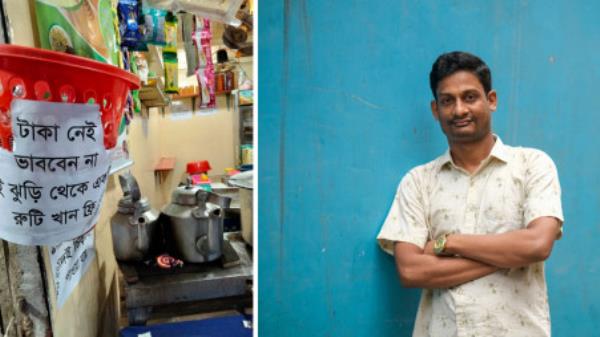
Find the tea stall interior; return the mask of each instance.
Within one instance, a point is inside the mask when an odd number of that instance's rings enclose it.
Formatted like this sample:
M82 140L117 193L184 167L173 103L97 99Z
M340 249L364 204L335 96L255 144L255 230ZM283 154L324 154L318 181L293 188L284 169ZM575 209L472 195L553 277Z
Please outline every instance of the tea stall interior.
M95 258L63 304L56 301L48 247L39 246L39 266L21 266L25 272L36 272L41 275L43 287L32 294L46 296L47 324L54 336L113 336L141 332L129 326L165 324L177 321L198 322L217 317L227 324L240 326L251 334L252 294L252 174L253 110L252 2L235 0L224 2L236 8L227 20L214 17L208 20L196 11L191 16L196 31L199 23L210 23L210 42L208 54L214 66L213 94L194 72L199 66L190 65L189 37L182 22L186 13L185 7L174 11L177 21L175 90L166 90L174 76L172 72L165 77L166 68L172 68L173 55L165 55L164 46L148 44L148 51L127 52L142 81L142 88L132 96L140 104L124 114L127 122L119 145L120 157L115 159L107 184L98 221L94 229ZM4 8L10 32L10 43L38 48L43 47L39 15L40 1L5 1ZM10 296L0 291L0 330L8 336L16 335L18 323L8 327L9 318L24 314ZM8 254L13 243L3 243L3 255L19 264L20 256ZM117 13L119 1L80 1L94 5L108 4ZM186 4L188 1L154 1L161 4ZM80 29L101 29L89 21ZM242 17L240 26L231 25L234 16Z

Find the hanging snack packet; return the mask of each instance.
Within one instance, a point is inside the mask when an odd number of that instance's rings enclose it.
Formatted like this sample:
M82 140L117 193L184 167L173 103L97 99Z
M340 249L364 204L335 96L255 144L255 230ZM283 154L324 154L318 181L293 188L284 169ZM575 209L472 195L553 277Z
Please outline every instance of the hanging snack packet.
M115 42L116 42L113 46L113 53L118 56L117 63L118 64L116 64L119 68L124 69L123 58L123 56L120 48L121 44L120 34L115 34ZM115 33L119 31L119 17L118 12L116 7L111 7L111 11L112 23Z
M163 48L163 52L168 52L177 53L177 17L170 12L168 12L165 19L165 45Z
M199 19L196 25L198 27L193 36L193 41L198 53L199 57L198 67L196 71L197 78L200 89L200 97L201 99L200 108L213 108L216 106L215 85L214 67L212 60L211 42L212 36L209 19Z
M151 44L163 46L165 45L165 20L167 15L167 11L153 8L147 6L144 1L142 8L144 27L145 32L144 36L144 40L147 44Z
M198 56L197 68L202 68L206 66L207 64L207 59L205 54L203 51L201 36L201 31L197 30L192 36L195 49Z
M132 90L131 92L133 103L133 111L137 113L141 113L141 101L139 95L139 90ZM135 74L139 76L139 74L137 66L137 53L133 52L130 55L129 59L130 63L130 71Z
M163 54L165 77L165 93L178 93L178 68L177 55L176 53L164 52Z
M204 72L207 82L208 89L209 93L209 97L210 99L207 106L209 108L215 108L216 106L215 80L215 76L214 65L211 64L204 69Z
M187 76L191 76L195 74L195 71L198 66L198 55L197 50L193 43L195 43L193 38L195 29L194 24L195 19L194 15L187 13L178 14L181 25L182 38L184 43L184 48L186 56L187 72Z
M148 83L149 73L148 64L143 53L136 53L136 63L137 73L143 85L145 85Z
M119 0L117 8L118 9L119 25L119 29L121 40L121 46L133 49L137 47L142 38L138 24L138 7L137 0Z
M201 89L200 92L200 96L201 100L200 104L200 108L216 108L215 84L214 67L212 64L204 68L198 68L196 75Z
M196 72L196 76L199 84L200 90L199 96L200 98L199 107L202 108L207 108L209 103L210 103L210 95L208 86L207 79L204 73L204 68L200 69L199 67Z
M222 0L148 0L148 2L151 6L177 12L182 11L190 13L215 21L221 22L229 25L238 26L242 23L235 15L242 4L245 0L230 0L226 1Z

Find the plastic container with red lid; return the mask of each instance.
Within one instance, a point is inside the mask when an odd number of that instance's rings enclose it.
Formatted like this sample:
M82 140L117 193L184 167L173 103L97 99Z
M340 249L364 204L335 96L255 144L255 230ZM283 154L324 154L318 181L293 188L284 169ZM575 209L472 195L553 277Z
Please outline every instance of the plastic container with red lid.
M188 162L186 168L186 172L191 175L205 173L212 169L209 162L206 160L201 160L203 161Z

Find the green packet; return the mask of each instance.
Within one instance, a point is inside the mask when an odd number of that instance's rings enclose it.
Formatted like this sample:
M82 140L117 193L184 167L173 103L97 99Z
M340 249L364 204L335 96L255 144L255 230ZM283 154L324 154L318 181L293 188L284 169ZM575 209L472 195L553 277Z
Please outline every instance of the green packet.
M119 50L117 40L117 33L113 24L113 13L111 0L83 1L73 0L49 1L35 0L34 6L41 48L48 49L78 55L115 65L119 65Z
M141 100L139 96L139 90L133 90L131 91L133 102L133 109L136 113L140 113L141 111ZM139 76L139 75L137 67L137 57L135 52L131 52L129 60L130 60L130 71L135 74Z
M165 77L165 93L174 93L179 94L178 87L178 67L177 54L169 52L163 52L164 69Z
M177 35L178 29L176 16L169 11L165 19L164 30L165 28L165 44L163 48L163 52L168 52L177 53Z

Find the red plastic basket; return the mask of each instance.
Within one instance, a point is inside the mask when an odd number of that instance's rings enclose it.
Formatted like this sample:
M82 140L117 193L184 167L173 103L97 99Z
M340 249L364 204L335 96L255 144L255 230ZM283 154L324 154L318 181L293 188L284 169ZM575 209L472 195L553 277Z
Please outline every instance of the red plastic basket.
M122 115L129 90L140 88L139 80L136 75L110 65L82 57L52 51L13 45L0 45L0 146L10 151L12 150L12 134L10 116L10 105L13 98L18 98L42 101L72 103L99 103L104 131L104 144L107 149L115 147L118 135L118 128Z

